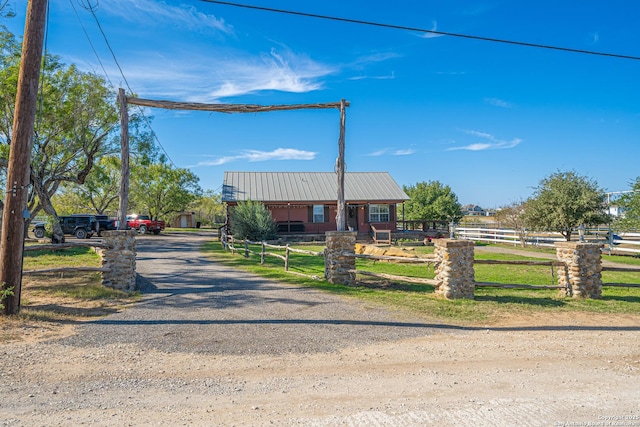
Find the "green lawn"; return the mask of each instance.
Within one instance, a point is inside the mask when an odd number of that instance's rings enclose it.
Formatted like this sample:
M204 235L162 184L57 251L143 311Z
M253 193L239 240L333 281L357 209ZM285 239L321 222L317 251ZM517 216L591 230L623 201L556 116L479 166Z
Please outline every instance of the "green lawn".
M264 266L260 266L260 258L257 254L245 259L243 251L234 255L224 250L218 241L205 244L204 251L214 259L227 265L247 270L268 278L288 283L313 287L397 309L436 319L461 323L491 322L509 315L525 315L533 313L584 312L640 314L640 289L604 287L603 298L599 300L587 300L568 298L560 295L559 290L476 288L475 300L444 300L435 295L433 286L390 281L373 280L358 276L358 286L332 285L325 281L306 278L285 273L283 260L273 257L266 257ZM493 282L511 284L529 284L550 285L552 281L551 266L498 265L475 264L477 282ZM357 259L356 269L390 274L426 278L434 278L433 265L420 264L401 264L390 262ZM290 260L290 270L320 278L324 276L324 258L291 253ZM603 282L640 283L640 273L604 272ZM540 260L540 258L502 254L482 253L477 255L477 259L514 260ZM415 247L415 253L426 254L433 252L433 247ZM299 248L319 252L324 250L323 246L305 246ZM256 244L249 249L259 254L261 248ZM284 250L267 249L269 251L284 254Z

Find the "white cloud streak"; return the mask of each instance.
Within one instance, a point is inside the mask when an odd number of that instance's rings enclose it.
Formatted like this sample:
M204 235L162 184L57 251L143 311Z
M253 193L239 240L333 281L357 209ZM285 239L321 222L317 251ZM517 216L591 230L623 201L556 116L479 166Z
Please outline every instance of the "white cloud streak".
M401 149L387 148L379 150L367 154L367 156L376 157L385 155L398 156L402 156L414 154L416 151L413 149Z
M223 19L198 11L195 7L186 5L174 6L161 1L145 0L112 0L100 3L100 7L112 15L120 17L124 20L146 25L168 25L172 27L183 27L192 30L196 29L200 30L205 29L213 30L228 34L233 34L233 27L225 23Z
M441 34L436 34L429 32L427 32L422 34L418 36L422 38L429 39L442 37L445 35ZM437 31L437 21L433 20L435 21L432 21L432 26L431 31Z
M207 166L219 166L228 163L244 160L250 162L258 162L280 160L314 160L317 153L313 152L289 148L278 148L272 151L246 150L237 155L220 157L209 161L200 162L194 167Z
M463 132L483 140L482 142L477 142L462 146L448 148L447 151L463 150L472 151L478 151L502 149L510 149L519 145L523 140L519 138L514 138L509 141L499 139L488 133L468 130Z
M502 108L513 108L513 104L510 103L504 100L496 98L485 98L484 101L486 104Z

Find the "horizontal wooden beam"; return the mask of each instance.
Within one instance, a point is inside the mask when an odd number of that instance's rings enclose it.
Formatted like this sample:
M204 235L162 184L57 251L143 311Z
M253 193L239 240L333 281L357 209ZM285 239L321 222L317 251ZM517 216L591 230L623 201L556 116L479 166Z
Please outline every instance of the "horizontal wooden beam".
M232 104L214 104L200 103L178 102L163 100L153 100L134 97L126 97L127 103L141 106L166 109L179 110L209 111L213 112L230 113L253 113L279 111L311 109L340 109L341 102L327 103L303 104L281 105ZM347 101L344 105L348 106L351 104Z
M50 273L62 273L93 272L105 272L112 271L108 268L94 267L63 267L59 268L45 269L23 271L23 275L30 275Z

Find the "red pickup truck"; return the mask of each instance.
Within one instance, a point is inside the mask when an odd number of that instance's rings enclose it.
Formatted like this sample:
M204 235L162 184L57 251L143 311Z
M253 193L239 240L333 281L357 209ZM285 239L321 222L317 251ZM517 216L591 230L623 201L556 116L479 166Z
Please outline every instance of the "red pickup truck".
M128 227L137 230L141 234L145 234L151 232L156 235L160 234L161 231L165 229L165 221L159 220L153 220L147 215L137 215L127 215L127 223Z

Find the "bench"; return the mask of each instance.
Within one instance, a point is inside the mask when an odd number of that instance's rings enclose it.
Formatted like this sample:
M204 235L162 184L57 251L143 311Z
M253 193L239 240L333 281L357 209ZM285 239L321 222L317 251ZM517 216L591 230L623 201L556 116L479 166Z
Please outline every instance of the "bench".
M301 221L278 221L277 224L277 233L285 233L289 232L294 233L305 233L305 224Z
M375 226L370 224L370 227L372 231L374 243L377 244L383 243L391 245L392 244L391 231L392 230L378 230Z

